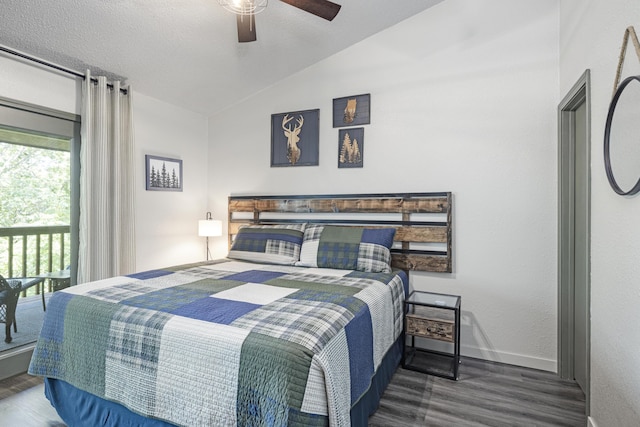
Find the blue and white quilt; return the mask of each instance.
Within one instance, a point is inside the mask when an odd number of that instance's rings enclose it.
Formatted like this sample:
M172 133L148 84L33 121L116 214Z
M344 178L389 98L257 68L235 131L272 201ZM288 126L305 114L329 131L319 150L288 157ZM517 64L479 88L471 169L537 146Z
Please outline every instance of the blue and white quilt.
M139 414L184 426L249 426L320 425L345 426L350 424L350 409L369 388L371 380L387 351L402 332L402 314L406 275L258 264L228 260L214 262L186 265L88 283L56 292L48 304L43 328L34 352L28 373L63 380L82 390L118 403Z

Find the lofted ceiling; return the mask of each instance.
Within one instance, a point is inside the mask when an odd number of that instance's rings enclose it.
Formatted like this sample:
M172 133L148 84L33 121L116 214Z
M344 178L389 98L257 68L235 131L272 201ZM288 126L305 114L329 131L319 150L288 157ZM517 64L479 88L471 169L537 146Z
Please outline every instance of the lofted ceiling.
M267 9L256 16L257 42L238 43L235 16L221 7L215 0L3 0L0 4L0 44L80 72L90 68L93 75L102 75L131 84L135 91L202 114L214 114L280 80L438 3L444 0L332 0L343 6L336 18L329 22L277 0L270 0Z

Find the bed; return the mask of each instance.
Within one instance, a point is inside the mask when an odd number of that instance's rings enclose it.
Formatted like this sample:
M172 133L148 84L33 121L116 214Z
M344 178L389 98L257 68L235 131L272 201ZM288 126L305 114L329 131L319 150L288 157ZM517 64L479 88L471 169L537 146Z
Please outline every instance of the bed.
M228 205L229 255L224 259L159 269L78 285L53 294L28 372L45 378L45 395L68 425L151 426L201 426L366 425L368 416L373 413L402 356L404 298L409 289L409 271L451 272L452 193L388 194L297 196L231 196Z

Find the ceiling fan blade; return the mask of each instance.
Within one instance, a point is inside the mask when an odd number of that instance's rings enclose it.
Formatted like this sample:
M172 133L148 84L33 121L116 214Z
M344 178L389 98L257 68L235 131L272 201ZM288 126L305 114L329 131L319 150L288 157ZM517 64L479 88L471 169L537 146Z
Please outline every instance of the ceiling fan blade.
M245 42L251 42L257 40L256 33L255 19L255 15L249 14L251 15L236 15L237 19L238 41L242 43Z
M338 13L341 7L342 6L327 0L281 0L281 1L327 20L332 21Z

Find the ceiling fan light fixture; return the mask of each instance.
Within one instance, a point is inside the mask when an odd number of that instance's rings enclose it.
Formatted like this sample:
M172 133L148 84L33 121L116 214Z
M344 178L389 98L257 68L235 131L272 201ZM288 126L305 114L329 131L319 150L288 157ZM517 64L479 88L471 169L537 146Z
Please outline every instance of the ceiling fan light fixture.
M267 6L269 0L218 0L219 4L225 9L235 14L244 16L245 15L253 15L262 12Z

